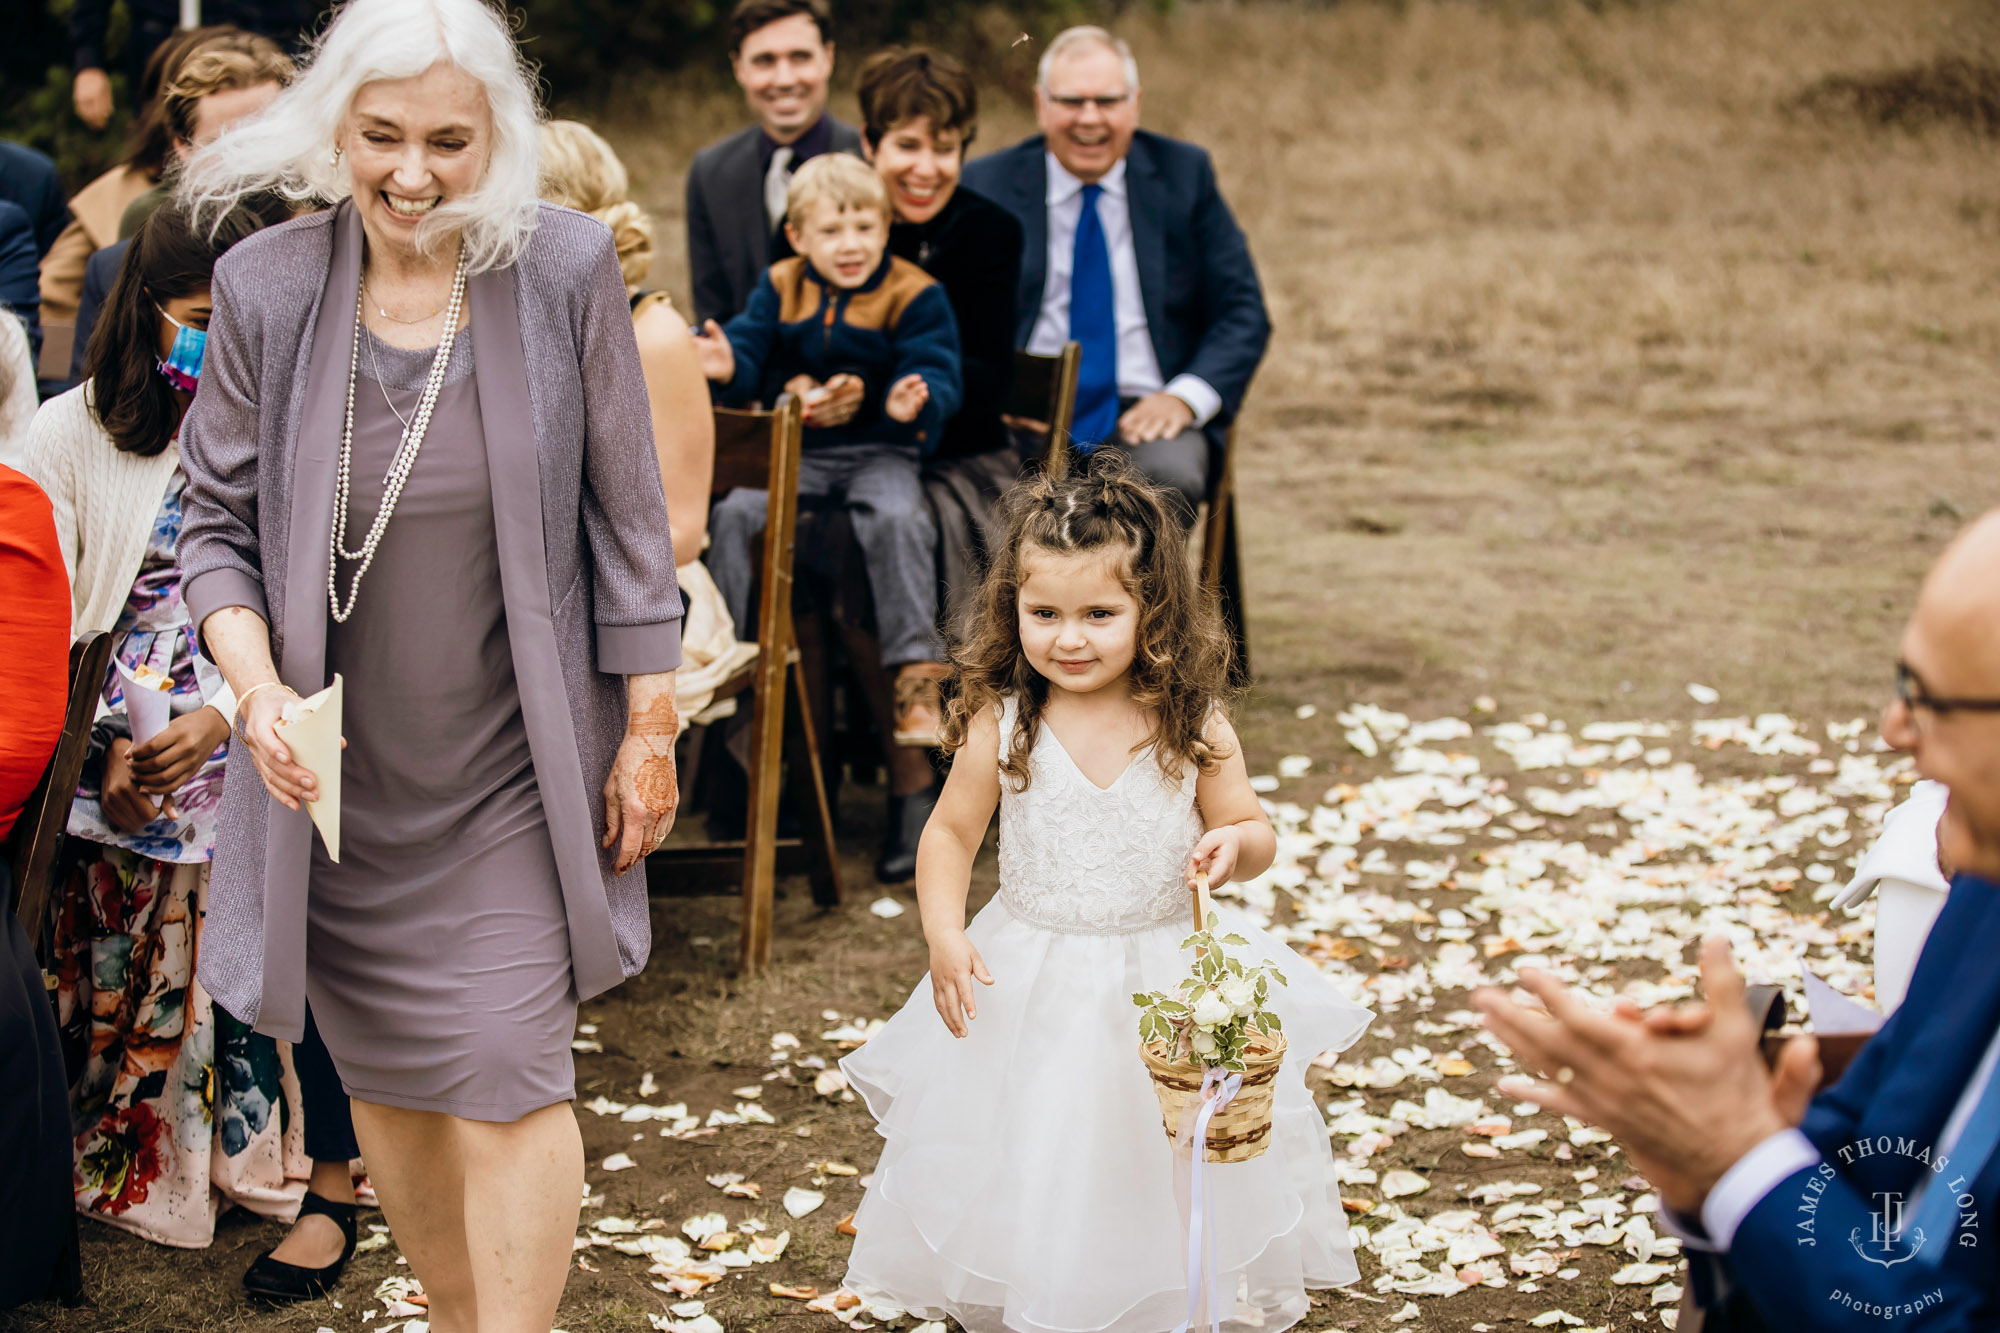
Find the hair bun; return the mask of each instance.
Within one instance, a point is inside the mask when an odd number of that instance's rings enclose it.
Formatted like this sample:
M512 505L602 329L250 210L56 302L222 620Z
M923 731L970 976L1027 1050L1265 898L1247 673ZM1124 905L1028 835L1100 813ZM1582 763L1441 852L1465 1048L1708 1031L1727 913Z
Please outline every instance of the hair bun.
M631 287L643 283L651 267L654 244L654 232L652 220L637 203L628 199L597 210L592 214L611 229L620 270L626 284Z

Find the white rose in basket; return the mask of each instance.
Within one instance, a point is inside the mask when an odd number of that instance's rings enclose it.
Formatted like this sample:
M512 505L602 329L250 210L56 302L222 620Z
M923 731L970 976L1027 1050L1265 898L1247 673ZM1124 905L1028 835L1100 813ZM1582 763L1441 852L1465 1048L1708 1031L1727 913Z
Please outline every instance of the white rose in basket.
M1192 1008L1193 1021L1197 1027L1211 1030L1236 1016L1232 1004L1214 989L1203 992Z

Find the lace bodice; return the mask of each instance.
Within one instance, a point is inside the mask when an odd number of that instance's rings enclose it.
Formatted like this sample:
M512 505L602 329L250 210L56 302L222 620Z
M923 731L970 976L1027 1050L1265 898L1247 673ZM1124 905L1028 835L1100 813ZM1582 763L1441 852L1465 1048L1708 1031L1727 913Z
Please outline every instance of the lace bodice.
M1109 788L1098 788L1081 770L1045 724L1040 726L1030 761L1031 781L1026 791L1016 792L1004 772L1001 776L999 852L1000 899L1014 916L1039 927L1070 933L1125 933L1188 917L1186 870L1205 827L1195 801L1197 771L1188 764L1177 784L1165 778L1149 749L1138 752ZM1013 742L1016 709L1009 700L1001 718L1002 754Z

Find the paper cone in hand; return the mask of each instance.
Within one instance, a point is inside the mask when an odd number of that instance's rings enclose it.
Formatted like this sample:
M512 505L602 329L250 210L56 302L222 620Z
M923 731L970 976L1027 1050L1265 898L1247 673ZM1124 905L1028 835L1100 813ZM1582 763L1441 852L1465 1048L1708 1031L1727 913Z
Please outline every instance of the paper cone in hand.
M307 809L324 842L330 859L338 864L340 856L340 786L342 719L342 676L336 675L330 686L307 699L287 703L275 729L290 750L294 762L310 771L317 781L318 799L307 802Z
M172 681L170 677L148 666L129 667L120 660L116 665L133 745L143 745L166 727L172 719Z

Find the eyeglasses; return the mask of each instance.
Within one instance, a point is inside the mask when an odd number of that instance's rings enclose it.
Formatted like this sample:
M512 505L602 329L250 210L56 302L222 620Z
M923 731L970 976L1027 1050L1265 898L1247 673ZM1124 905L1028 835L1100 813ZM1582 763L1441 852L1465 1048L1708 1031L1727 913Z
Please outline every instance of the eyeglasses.
M1899 659L1895 665L1895 690L1897 699L1910 709L1924 708L1934 714L1943 715L1955 712L1977 712L2000 713L2000 699L1988 698L1943 698L1934 696L1914 670L1904 661Z
M1120 105L1130 100L1132 95L1129 91L1118 95L1095 96L1062 96L1044 93L1046 99L1066 112L1073 114L1079 113L1087 106L1093 107L1103 114L1108 114Z

